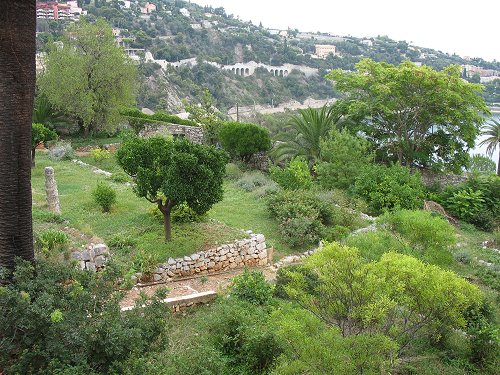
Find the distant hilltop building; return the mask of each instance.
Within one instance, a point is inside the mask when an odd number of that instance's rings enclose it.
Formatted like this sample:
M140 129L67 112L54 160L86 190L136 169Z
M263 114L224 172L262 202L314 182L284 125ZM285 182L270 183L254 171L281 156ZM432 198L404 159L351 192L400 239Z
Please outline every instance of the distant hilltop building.
M59 3L55 1L41 2L36 2L36 15L37 19L58 20L66 20L75 21L79 19L80 15L84 15L88 13L78 6L77 1L73 0L66 3Z
M156 5L151 3L147 2L145 6L140 8L140 12L143 14L149 14L155 11L156 11Z
M336 55L336 46L334 45L326 45L323 44L319 45L315 45L315 54L318 58L325 59L330 54Z

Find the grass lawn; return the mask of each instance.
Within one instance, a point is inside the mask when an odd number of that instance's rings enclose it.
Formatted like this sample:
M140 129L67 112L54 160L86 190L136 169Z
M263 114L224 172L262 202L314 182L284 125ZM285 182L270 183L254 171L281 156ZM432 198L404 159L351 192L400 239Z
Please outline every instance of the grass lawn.
M296 252L284 243L279 234L279 227L277 222L270 217L264 198L258 198L251 192L246 192L234 186L232 183L226 182L224 185L224 200L214 205L209 212L209 217L221 222L231 227L247 230L251 230L255 233L261 233L265 235L267 245L275 247L275 258Z
M134 243L133 249L122 253L114 253L126 264L133 264L136 269L143 267L147 263L151 266L156 263L165 261L168 257L186 255L237 239L243 238L245 234L222 224L208 220L200 223L172 223L172 241L165 244L162 221L148 213L152 205L144 199L137 197L129 186L114 183L106 178L93 173L90 168L81 167L69 161L55 161L49 160L45 153L37 153L37 165L33 172L32 180L33 200L34 210L39 213L35 217L35 230L43 230L47 226L41 224L37 217L41 217L40 212L46 209L43 167L48 166L54 167L59 194L63 218L69 221L68 226L73 227L89 235L94 235L101 238L106 242L111 242L115 239L131 239ZM103 213L98 205L93 202L91 192L99 181L106 181L112 185L117 194L117 202L112 208L111 213Z

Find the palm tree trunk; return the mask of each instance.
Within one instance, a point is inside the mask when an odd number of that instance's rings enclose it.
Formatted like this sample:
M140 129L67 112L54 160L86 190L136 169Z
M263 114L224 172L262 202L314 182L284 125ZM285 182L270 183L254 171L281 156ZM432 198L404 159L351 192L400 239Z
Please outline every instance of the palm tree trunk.
M500 141L498 144L499 154L497 166L497 176L500 176Z
M14 268L15 256L30 260L34 259L31 209L32 205L31 194L31 126L35 81L35 37L36 23L35 0L1 0L0 5L0 167L1 174L0 183L0 267Z

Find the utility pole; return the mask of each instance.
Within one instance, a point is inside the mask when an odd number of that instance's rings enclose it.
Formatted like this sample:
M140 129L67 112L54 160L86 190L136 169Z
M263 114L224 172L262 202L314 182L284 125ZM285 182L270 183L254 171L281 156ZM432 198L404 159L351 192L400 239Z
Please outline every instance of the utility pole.
M239 122L239 103L236 103L236 108L237 122Z

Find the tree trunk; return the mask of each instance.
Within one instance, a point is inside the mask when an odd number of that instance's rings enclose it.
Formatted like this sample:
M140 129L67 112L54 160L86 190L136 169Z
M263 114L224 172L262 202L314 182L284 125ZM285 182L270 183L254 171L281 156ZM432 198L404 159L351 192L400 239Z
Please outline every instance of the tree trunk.
M57 185L54 174L54 169L51 167L45 167L44 169L45 177L45 181L46 197L48 208L53 212L60 214L61 212Z
M0 169L2 173L0 180L0 267L14 268L16 256L29 260L34 260L31 208L32 208L31 187L31 125L35 84L35 37L36 23L35 0L1 0L0 5Z
M497 176L500 176L500 141L498 144L499 152L499 154L497 168Z
M171 212L170 208L167 212L167 210L163 212L164 222L164 227L165 241L167 242L171 240Z

